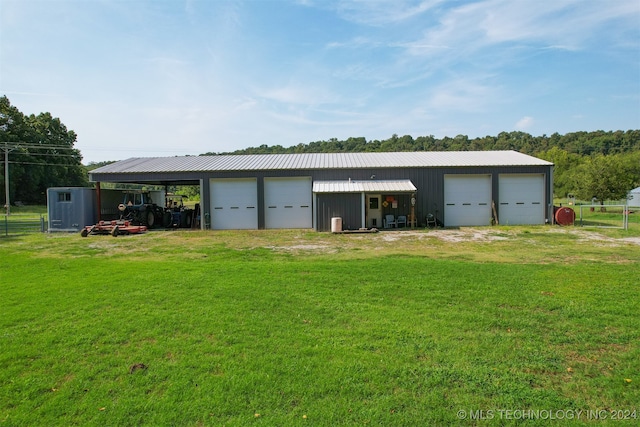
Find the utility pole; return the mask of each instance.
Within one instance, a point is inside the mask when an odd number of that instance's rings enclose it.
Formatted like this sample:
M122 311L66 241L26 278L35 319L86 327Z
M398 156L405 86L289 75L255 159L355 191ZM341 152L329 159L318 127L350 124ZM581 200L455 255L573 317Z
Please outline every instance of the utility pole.
M10 197L9 190L10 192L9 177L9 167L8 156L9 152L16 148L15 147L10 149L7 142L4 142L4 158L5 180L5 199L6 203L5 205L6 211L6 215L9 216L10 214Z

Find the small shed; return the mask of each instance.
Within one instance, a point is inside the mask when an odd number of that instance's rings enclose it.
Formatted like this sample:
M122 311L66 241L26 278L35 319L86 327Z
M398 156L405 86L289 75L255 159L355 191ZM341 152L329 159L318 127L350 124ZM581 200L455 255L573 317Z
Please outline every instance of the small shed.
M627 197L627 202L628 206L633 207L640 207L640 187L638 187L628 192Z
M87 225L95 224L96 214L96 193L93 188L77 187L54 187L47 190L48 230L51 232L65 232L79 231Z

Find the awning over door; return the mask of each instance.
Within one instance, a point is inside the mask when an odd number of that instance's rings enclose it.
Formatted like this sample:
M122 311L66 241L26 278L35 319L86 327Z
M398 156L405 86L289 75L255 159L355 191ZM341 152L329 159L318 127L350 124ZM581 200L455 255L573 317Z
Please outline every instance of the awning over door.
M342 180L338 181L314 181L313 186L313 193L393 193L414 192L418 190L410 180L364 180L360 181L352 180Z

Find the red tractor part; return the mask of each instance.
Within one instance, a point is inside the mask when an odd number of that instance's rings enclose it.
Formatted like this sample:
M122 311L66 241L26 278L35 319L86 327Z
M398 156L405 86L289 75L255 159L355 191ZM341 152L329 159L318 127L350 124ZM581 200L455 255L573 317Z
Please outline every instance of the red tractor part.
M100 221L96 224L91 226L86 226L81 232L81 237L86 237L89 235L105 235L109 234L116 238L118 235L139 234L147 231L147 227L142 225L132 225L129 221L123 220L113 220L111 221Z

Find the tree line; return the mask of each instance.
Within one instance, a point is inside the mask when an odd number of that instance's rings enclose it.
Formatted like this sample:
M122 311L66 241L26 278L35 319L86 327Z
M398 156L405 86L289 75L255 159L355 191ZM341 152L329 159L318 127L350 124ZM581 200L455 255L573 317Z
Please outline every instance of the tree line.
M400 137L395 134L385 140L367 140L363 137L351 137L345 140L332 139L285 147L278 145L264 145L223 153L208 153L204 155L221 154L262 154L307 153L364 152L425 151L467 151L512 150L535 156L555 147L572 154L582 155L627 153L640 150L640 130L618 131L573 132L562 135L555 133L551 135L533 136L522 131L502 132L495 136L487 136L470 139L467 135L459 135L452 137L437 138L432 135L413 138L410 134Z
M467 135L458 135L454 137L437 138L432 135L414 138L410 135L399 136L394 134L390 139L367 141L365 137L352 137L345 140L332 139L287 147L262 145L226 153L205 153L209 155L216 154L267 154L302 153L369 152L461 151L513 150L540 158L554 163L554 192L556 197L566 197L571 195L583 200L590 200L595 196L599 201L624 199L628 191L640 185L640 130L614 131L598 131L534 136L520 131L502 132L495 136L487 136L470 139Z
M81 152L73 147L78 137L75 132L67 129L63 123L49 113L25 115L12 105L6 96L1 96L0 101L0 147L2 151L0 184L3 191L5 187L5 153L9 151L9 193L11 203L20 202L27 204L46 204L46 188L61 186L88 186L88 177L82 162Z

